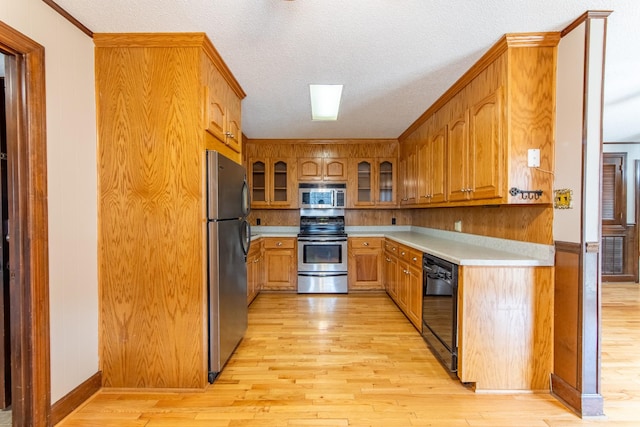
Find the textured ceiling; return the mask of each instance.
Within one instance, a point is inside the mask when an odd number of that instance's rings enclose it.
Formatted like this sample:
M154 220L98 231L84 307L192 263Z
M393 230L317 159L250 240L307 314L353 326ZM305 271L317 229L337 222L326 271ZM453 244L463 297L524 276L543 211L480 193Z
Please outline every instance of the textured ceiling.
M505 33L520 32L560 31L587 10L614 10L608 20L607 75L605 102L617 106L640 105L640 0L630 0L294 0L57 0L58 4L94 32L206 32L247 94L243 102L243 132L250 138L396 138ZM340 115L337 122L311 122L308 85L312 84L344 84ZM627 136L640 141L640 122L637 107L631 117L637 122L634 130L627 124L617 124Z

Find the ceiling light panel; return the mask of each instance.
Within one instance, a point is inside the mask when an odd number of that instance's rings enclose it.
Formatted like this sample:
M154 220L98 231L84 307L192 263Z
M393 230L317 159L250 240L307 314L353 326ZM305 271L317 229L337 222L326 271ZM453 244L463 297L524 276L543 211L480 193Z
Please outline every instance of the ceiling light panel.
M310 92L312 115L312 119L320 121L333 120L337 120L339 109L343 85L323 85L309 84Z

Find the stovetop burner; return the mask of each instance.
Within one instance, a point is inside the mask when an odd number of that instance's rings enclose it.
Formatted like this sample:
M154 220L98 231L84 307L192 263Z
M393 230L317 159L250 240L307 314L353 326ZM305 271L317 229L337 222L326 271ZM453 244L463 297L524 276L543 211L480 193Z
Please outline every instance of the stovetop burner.
M300 216L300 230L299 237L312 237L321 236L342 237L346 236L345 229L344 215L315 215L311 216Z

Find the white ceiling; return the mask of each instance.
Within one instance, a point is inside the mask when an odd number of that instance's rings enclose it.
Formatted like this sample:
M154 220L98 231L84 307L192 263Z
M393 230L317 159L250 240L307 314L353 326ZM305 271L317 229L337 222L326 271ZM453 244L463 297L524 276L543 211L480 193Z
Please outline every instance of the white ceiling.
M94 32L206 32L247 94L243 102L243 132L250 138L396 138L505 33L562 30L587 10L614 10L608 20L608 36L605 93L605 140L640 140L640 0L628 0L293 0L57 0L58 4ZM337 122L311 122L308 85L312 84L344 84L340 115Z

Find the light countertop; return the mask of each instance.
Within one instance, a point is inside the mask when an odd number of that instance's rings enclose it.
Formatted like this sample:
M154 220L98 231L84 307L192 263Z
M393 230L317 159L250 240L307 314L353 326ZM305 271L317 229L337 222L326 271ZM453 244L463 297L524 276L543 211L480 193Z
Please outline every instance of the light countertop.
M346 231L349 237L386 237L418 250L463 266L505 266L516 267L539 266L554 266L554 249L553 245L547 245L517 241L411 226L347 226ZM252 228L252 238L267 237L297 237L298 227L281 227L257 226Z

